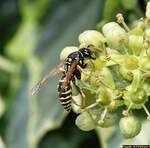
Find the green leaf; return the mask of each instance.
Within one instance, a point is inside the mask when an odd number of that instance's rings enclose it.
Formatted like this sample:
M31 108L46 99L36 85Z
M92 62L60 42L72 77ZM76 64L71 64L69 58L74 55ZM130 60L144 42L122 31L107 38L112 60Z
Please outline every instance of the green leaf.
M120 12L118 11L121 10L121 0L114 0L116 1L112 0L107 0L105 3L103 15L104 15L104 19L107 21L109 21L113 19L114 19L116 14Z
M7 59L2 56L0 56L0 69L9 73L13 73L17 70L17 66L11 62L11 61Z
M0 148L6 148L6 147L1 137L0 138Z
M59 52L63 47L69 44L75 44L77 41L77 37L81 31L92 28L94 27L99 16L99 10L100 4L99 0L94 0L87 2L86 0L80 1L81 0L69 2L69 0L57 5L58 8L47 14L48 15L41 26L37 25L37 23L34 19L33 25L29 26L28 22L24 22L25 26L18 29L24 31L18 31L16 35L12 40L13 42L7 45L10 49L8 53L12 53L12 57L15 57L24 61L24 65L21 70L21 77L22 75L20 86L17 94L15 94L14 101L12 106L8 112L7 116L8 124L5 136L8 147L15 148L36 148L40 140L48 131L53 130L61 126L66 114L60 104L58 99L57 92L57 88L56 84L59 82L54 77L50 78L49 82L41 89L40 93L36 96L31 96L31 89L35 82L41 77L46 74L51 67L55 67L58 62ZM41 37L37 45L37 37ZM33 53L36 47L37 54ZM29 44L27 45L29 37L31 37L31 40L29 40ZM41 30L38 33L37 30Z
M4 114L5 110L5 105L3 101L1 95L0 98L0 117Z
M38 40L37 31L37 22L33 21L27 21L29 20L25 21L27 20L23 21L17 31L15 37L14 35L14 39L13 37L6 46L6 50L5 50L8 56L16 60L22 61L20 60L25 60L31 55L32 51L35 47Z

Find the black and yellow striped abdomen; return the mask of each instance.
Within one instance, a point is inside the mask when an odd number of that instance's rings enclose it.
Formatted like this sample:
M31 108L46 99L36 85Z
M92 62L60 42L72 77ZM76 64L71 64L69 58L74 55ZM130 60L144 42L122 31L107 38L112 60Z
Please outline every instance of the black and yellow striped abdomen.
M63 76L59 81L58 87L58 91L59 97L60 102L66 111L70 111L71 109L72 96L72 92L71 88L70 83L63 88L62 87L64 82L65 76Z

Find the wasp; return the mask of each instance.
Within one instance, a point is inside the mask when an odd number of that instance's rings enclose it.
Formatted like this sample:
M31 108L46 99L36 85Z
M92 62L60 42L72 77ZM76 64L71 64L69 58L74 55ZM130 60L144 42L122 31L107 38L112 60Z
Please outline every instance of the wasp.
M85 61L87 59L91 59L95 60L95 57L92 52L90 48L86 47L88 48L81 48L77 51L73 52L70 54L69 54L64 63L65 64L59 64L56 68L51 71L36 84L32 89L32 95L36 94L40 89L43 84L47 81L49 77L56 74L58 68L62 68L63 66L63 70L61 78L59 81L58 86L58 94L60 102L66 111L70 111L71 109L71 105L73 101L72 96L72 90L71 83L73 83L79 92L80 94L81 92L80 88L76 85L76 79L80 80L81 78L81 70L79 70L79 66L82 69L86 68L87 64Z
M80 88L76 85L76 79L80 80L81 78L81 71L77 68L80 67L83 69L86 68L87 64L86 62L85 64L85 59L92 59L94 60L95 58L92 53L90 48L82 48L72 53L68 55L64 64L64 71L63 71L61 79L59 80L58 89L59 98L60 102L63 106L65 110L70 111L71 109L72 98L71 83L72 82L80 93L82 93L81 92Z

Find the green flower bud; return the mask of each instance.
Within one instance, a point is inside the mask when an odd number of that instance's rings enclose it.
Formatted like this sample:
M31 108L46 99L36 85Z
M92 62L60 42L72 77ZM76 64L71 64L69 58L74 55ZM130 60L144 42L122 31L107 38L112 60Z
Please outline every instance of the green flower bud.
M109 127L115 124L117 120L117 115L115 114L107 113L104 119L102 120L98 120L97 123L99 126L104 128Z
M128 70L124 67L122 65L119 69L119 71L123 78L129 81L131 81L133 77L132 78L132 74L131 71Z
M85 111L86 112L82 112L76 119L75 123L77 126L79 128L84 131L89 131L94 129L95 128L95 124L93 120L92 119L92 118L89 113Z
M90 83L94 88L99 86L100 85L100 81L102 76L101 77L100 71L97 71L93 72L92 76L90 78Z
M103 105L109 105L111 101L111 92L105 87L100 87L99 91L98 92L98 99L95 101Z
M74 46L67 46L69 47L65 47L64 50L63 48L60 54L60 60L63 61L67 58L70 53L74 52L79 50L80 49Z
M124 105L124 101L122 100L120 100L116 99L117 100L113 99L115 100L112 100L108 107L109 111L112 111L110 112L114 111L119 108L119 107Z
M142 57L139 61L139 67L144 70L149 70L150 68L150 59L149 58L145 56L146 57Z
M76 96L72 96L73 100L77 103L75 104L76 103L72 103L72 109L76 114L77 112L77 114L81 112L82 102L82 98L80 94Z
M121 0L122 4L123 5L125 9L131 10L135 8L137 5L137 0Z
M103 69L101 73L102 77L101 81L104 85L108 87L108 88L115 89L115 85L113 77L109 69L107 68L103 68Z
M140 119L139 121L136 117L130 116L129 117L125 117L121 118L119 124L122 135L123 133L124 138L132 138L139 134L139 133L141 130L141 124Z
M143 109L142 104L137 104L132 102L131 97L132 92L127 91L125 92L124 93L124 97L123 95L124 103L127 107L128 109L127 108L128 112L130 109L142 109L142 107Z
M106 42L106 40L103 35L99 32L95 30L88 30L86 31L85 31L79 35L79 41L82 46L87 47L89 45L95 45L93 46L98 47L102 45L102 43Z
M93 61L94 65L94 69L96 70L100 70L106 65L106 61L105 61L101 58L97 58L97 59Z
M134 70L138 68L138 62L139 62L137 58L135 56L129 55L125 55L124 58L125 56L124 67L129 70Z
M149 85L150 87L150 82L148 83L149 82L145 83L144 83L143 87L146 92L147 96L150 96L150 89Z
M150 38L150 28L149 28L145 30L145 33L146 37Z
M139 87L141 80L141 71L140 70L137 70L133 71L133 79L131 85L127 86L126 89L130 92L135 92Z
M129 35L129 41L128 46L129 50L131 50L131 52L129 51L131 53L133 53L135 55L139 55L141 51L143 48L143 36L135 35Z
M137 22L137 27L133 28L129 33L131 35L133 35L142 36L143 34L144 23L140 21L141 22Z
M123 28L118 25L118 24L114 22L110 22L110 23L105 24L102 29L103 32L105 37L106 37L108 43L111 48L115 48L119 49L121 46L122 45L127 43L128 41L128 35Z
M146 52L149 59L150 61L150 48L146 50L148 51Z
M146 16L149 20L150 18L150 2L148 2L146 8Z
M145 103L146 99L147 101L147 96L145 90L141 88L139 88L135 91L137 92L132 92L131 95L131 99L133 103L138 104L140 104L143 103L141 104Z

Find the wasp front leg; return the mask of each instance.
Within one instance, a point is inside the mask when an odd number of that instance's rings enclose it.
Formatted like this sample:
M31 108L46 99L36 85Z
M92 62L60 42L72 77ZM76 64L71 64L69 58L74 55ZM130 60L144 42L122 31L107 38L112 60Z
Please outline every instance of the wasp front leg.
M95 46L91 44L90 45L89 44L87 48L91 48L90 47L95 49L100 52L103 52L105 49L98 47Z
M77 70L81 71L79 72L82 73L86 76L90 76L90 73L84 70L83 67L82 67L78 65L77 66ZM86 64L84 64L85 66L86 68Z

